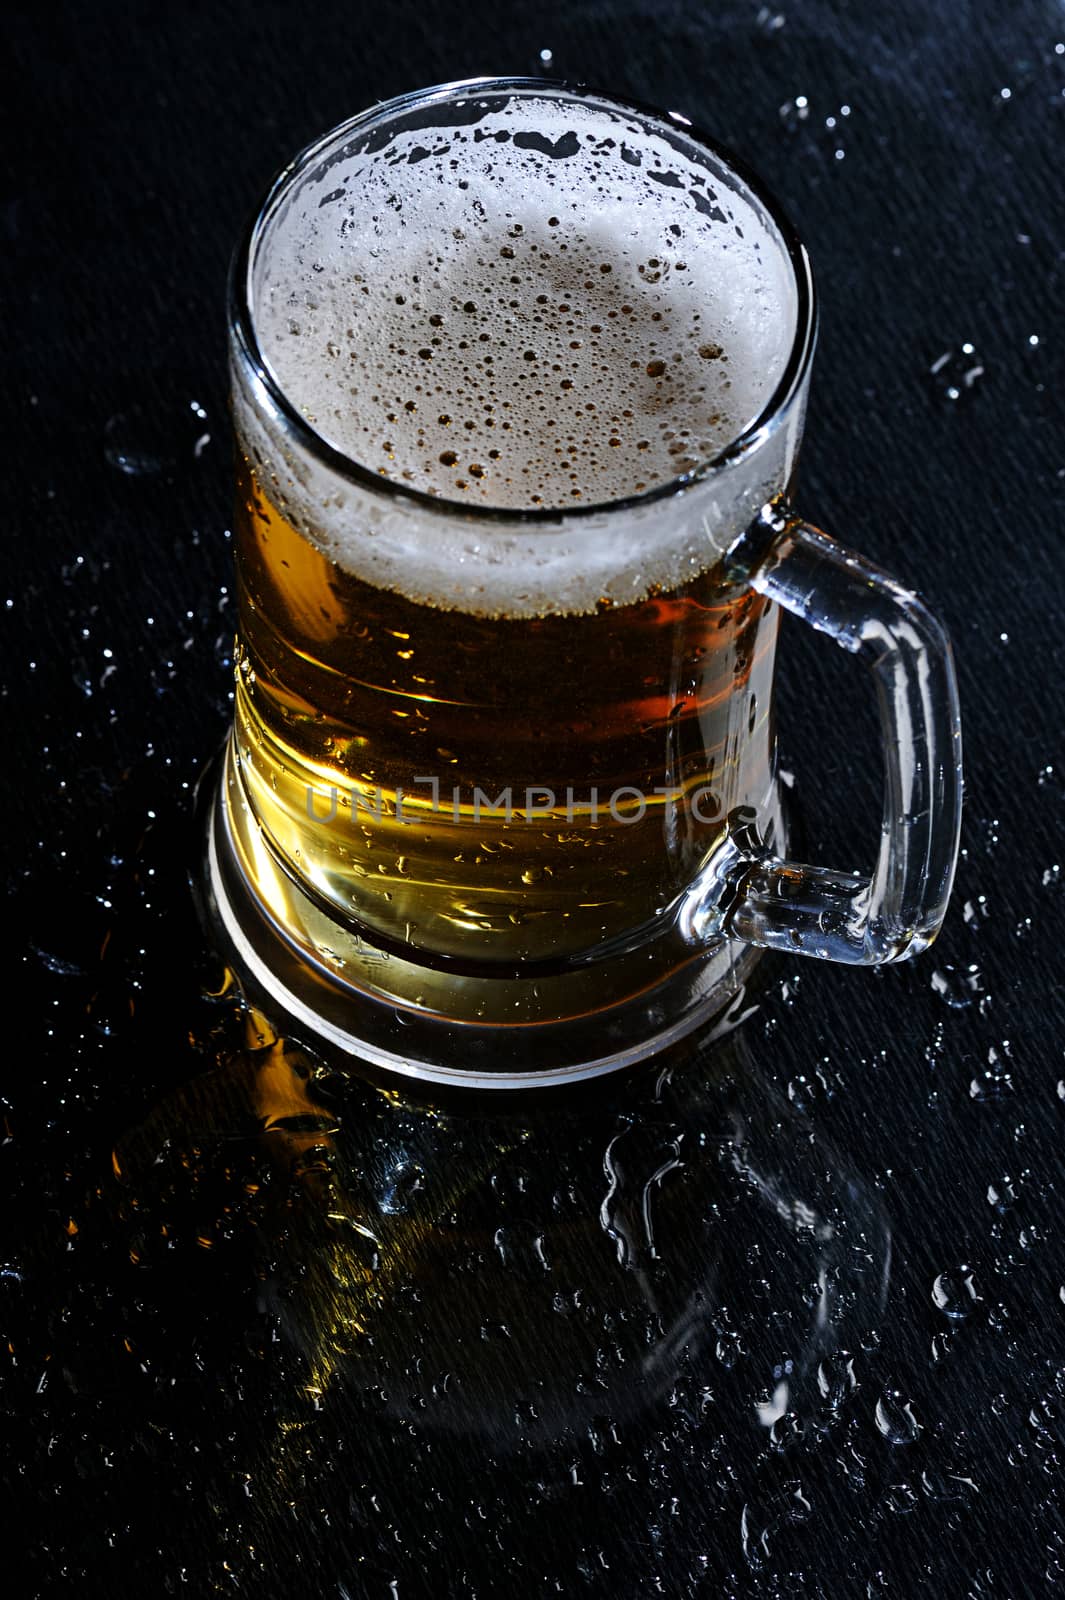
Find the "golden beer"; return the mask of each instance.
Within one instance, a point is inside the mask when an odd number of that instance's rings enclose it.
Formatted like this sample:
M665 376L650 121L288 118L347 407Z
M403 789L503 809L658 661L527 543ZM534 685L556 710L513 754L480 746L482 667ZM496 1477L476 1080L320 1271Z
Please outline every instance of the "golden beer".
M681 589L578 615L483 616L418 602L349 574L279 512L257 474L244 470L237 527L240 625L234 738L247 802L280 861L343 918L377 939L469 963L535 963L587 955L637 930L650 930L697 873L736 804L763 804L771 786L772 738L768 715L776 627L766 602L750 590L736 591L711 568Z

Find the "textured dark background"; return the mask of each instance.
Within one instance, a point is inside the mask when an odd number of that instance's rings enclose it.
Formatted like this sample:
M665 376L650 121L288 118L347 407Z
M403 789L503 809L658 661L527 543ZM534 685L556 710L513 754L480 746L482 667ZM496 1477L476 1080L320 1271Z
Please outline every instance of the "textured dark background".
M1062 1022L1062 412L1064 24L1057 4L682 4L458 5L101 4L10 10L2 228L6 548L3 629L5 883L11 948L4 1034L5 1230L0 1283L9 1560L26 1543L18 1594L660 1594L1036 1596L1065 1584L1065 1265L1060 1236L1065 1071ZM372 100L445 78L534 71L546 46L560 74L686 112L762 172L809 243L824 311L802 474L804 512L921 588L948 620L959 658L967 757L965 844L948 925L930 956L883 975L766 962L755 1013L724 1048L706 1048L657 1090L649 1078L544 1113L432 1112L321 1077L321 1128L289 1116L271 1147L241 1087L262 1059L232 998L213 1001L185 886L192 785L226 729L232 624L223 309L226 263L242 219L272 172L308 139ZM780 724L811 844L826 859L865 860L875 831L880 776L867 688L829 646L785 625ZM795 1204L812 1194L846 1241L835 1355L804 1347L800 1312L807 1261ZM354 1215L405 1219L386 1272L340 1249L323 1221L342 1183ZM593 1353L575 1381L574 1322L544 1300L541 1257L567 1263L562 1312L583 1282ZM373 1330L321 1364L336 1321L325 1280L366 1305ZM772 1430L754 1412L791 1362L810 1368ZM639 1318L660 1383L626 1345ZM632 1226L597 1214L613 1180ZM479 1347L443 1290L478 1308ZM704 1152L747 1151L728 1179ZM682 1352L660 1355L669 1325L687 1329ZM655 1208L655 1239L640 1233L643 1197ZM887 1305L878 1300L891 1235Z

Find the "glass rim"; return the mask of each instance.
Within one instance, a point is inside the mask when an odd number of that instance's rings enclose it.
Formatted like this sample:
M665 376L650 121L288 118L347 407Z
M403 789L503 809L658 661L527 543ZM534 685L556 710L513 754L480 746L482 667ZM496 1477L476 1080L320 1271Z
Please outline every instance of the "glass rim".
M453 81L412 91L376 103L328 130L299 151L269 182L243 230L231 262L228 287L229 336L282 423L302 450L351 485L387 501L439 517L464 517L479 523L513 528L586 521L608 513L640 511L659 502L681 497L714 479L765 444L783 422L803 388L815 344L817 307L809 254L782 206L760 177L739 158L680 113L661 110L582 84L524 76L488 76ZM784 248L795 293L795 330L780 378L757 416L730 443L686 472L642 491L613 499L558 507L502 507L452 499L385 477L325 439L290 400L262 352L256 328L250 279L257 252L274 207L290 184L335 145L398 110L487 93L506 92L595 101L682 136L708 151L729 175L737 177L766 214Z

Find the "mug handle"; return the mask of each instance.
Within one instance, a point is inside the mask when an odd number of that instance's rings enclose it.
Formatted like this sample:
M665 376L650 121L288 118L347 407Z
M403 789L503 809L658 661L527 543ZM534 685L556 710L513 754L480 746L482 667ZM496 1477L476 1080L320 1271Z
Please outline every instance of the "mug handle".
M728 936L759 946L869 967L907 958L928 948L942 924L954 875L960 833L962 774L957 682L949 639L942 624L917 596L778 502L769 504L725 556L726 572L829 636L865 663L877 684L885 768L884 805L878 861L872 877L781 860L759 840L754 809L739 807L728 818L726 889L722 895L720 856L714 863L715 889L693 884L681 908L680 921L686 936L699 944Z

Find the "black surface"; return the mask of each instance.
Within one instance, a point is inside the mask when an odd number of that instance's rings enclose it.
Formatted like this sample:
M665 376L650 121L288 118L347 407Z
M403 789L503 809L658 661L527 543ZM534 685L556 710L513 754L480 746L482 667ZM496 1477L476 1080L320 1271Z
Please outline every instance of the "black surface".
M475 3L434 7L42 5L13 12L3 207L6 540L4 635L6 914L13 945L5 1018L5 1249L0 1284L9 1593L131 1595L710 1594L1023 1596L1055 1592L1065 1575L1060 1487L1065 1435L1065 1267L1058 1223L1063 1188L1062 815L1062 148L1065 32L1058 7L836 4L771 7L603 3L508 11ZM929 957L883 975L765 962L756 1012L723 1045L577 1101L507 1114L454 1106L441 1116L307 1066L256 1038L235 997L215 999L184 886L192 784L226 729L232 624L223 314L226 262L243 215L274 168L312 136L373 99L451 77L532 70L546 46L561 73L688 113L750 161L781 197L811 249L824 312L803 463L801 509L923 590L949 622L959 656L967 757L965 848L947 928ZM874 835L880 779L866 688L828 646L784 627L781 726L812 841L823 859L865 861ZM756 1415L791 1361L791 1415L767 1429ZM832 1279L829 1328L810 1333L819 1269ZM263 1085L289 1096L270 1131Z

